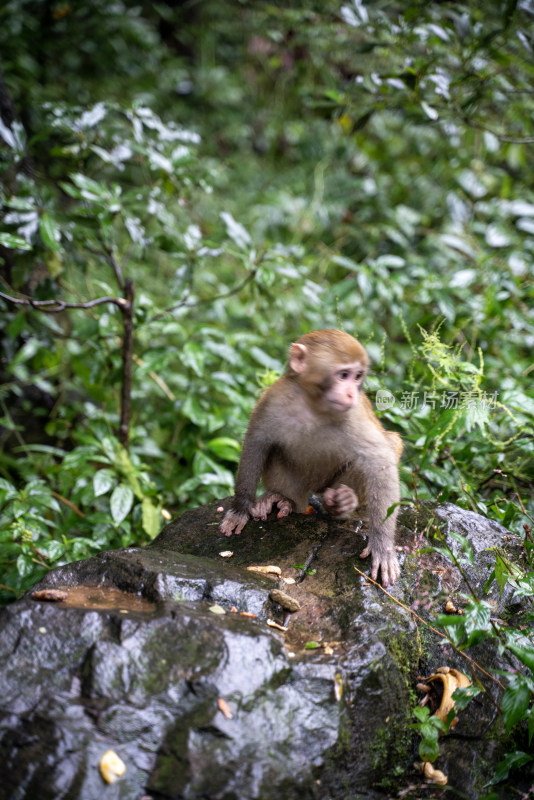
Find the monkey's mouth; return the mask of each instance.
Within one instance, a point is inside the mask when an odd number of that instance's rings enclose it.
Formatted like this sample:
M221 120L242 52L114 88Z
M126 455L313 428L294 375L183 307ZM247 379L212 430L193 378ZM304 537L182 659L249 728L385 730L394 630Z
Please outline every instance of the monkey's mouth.
M335 401L330 401L330 406L333 410L342 412L346 412L354 407L355 403L350 403L348 404Z

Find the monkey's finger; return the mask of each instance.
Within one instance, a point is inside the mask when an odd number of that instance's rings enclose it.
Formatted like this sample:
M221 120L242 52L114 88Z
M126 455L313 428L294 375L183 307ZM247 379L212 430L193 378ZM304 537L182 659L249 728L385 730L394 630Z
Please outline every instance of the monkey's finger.
M368 557L371 553L371 548L369 544L361 553L359 557L363 559Z
M236 536L237 535L241 534L248 520L248 518L243 519L245 520L239 522L236 527L234 532Z
M335 503L336 490L331 488L327 488L323 494L323 501L325 505L329 506L333 506Z
M377 580L378 570L380 566L380 562L374 557L373 557L371 573L371 578L375 581Z

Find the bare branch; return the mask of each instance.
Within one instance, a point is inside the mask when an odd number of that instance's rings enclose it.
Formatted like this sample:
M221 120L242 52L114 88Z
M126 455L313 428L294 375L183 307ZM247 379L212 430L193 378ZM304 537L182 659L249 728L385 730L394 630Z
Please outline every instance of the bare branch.
M207 298L205 298L189 302L185 299L150 318L150 321L160 319L169 313L181 308L192 308L207 304L210 304L218 300L226 298L239 293L249 283L253 281L259 268L254 268L241 283L226 292Z
M128 301L124 298L107 296L98 298L82 303L72 303L63 301L58 299L44 300L40 301L29 298L19 298L13 297L0 291L0 297L8 302L19 305L29 306L37 310L50 313L57 313L67 309L88 309L102 304L109 303L115 304L122 310L128 305Z
M530 136L521 137L521 136L516 137L502 133L490 127L470 118L464 114L463 115L458 108L458 113L462 118L464 123L468 126L474 129L489 133L496 137L501 142L517 144L530 144L534 143L534 137Z
M122 365L123 370L121 392L121 413L119 431L119 442L128 450L131 415L131 402L133 363L133 347L134 327L133 323L134 301L134 285L132 279L127 277L125 285L125 304L122 309L124 334L123 338Z
M122 265L124 265L128 259L129 253L126 254L121 265L118 264L114 256L111 248L107 245L99 235L98 240L101 246L101 250L96 249L87 244L85 245L85 249L92 254L103 258L108 262L114 273L119 286L123 291L125 288L125 281L122 272Z

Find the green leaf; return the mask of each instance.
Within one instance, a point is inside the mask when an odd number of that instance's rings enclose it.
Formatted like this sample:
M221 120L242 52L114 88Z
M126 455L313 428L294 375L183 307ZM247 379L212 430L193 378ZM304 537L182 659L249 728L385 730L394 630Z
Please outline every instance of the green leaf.
M428 447L433 444L437 446L437 444L443 434L447 431L448 435L450 436L453 430L459 426L460 417L462 416L462 411L454 408L450 408L440 414L435 423L428 431L426 435L425 443Z
M316 649L320 646L318 642L314 641L309 641L305 643L305 649Z
M96 181L81 173L77 173L70 176L72 181L80 190L80 196L84 199L91 201L107 199L109 196L109 192L106 186Z
M207 443L207 447L217 456L222 459L234 462L239 462L241 448L240 443L236 440L229 437L218 437L211 440Z
M28 243L25 239L8 233L0 233L0 245L1 245L9 249L17 249L29 251L32 250L32 245Z
M517 751L505 755L504 759L496 766L493 778L485 785L488 786L496 784L506 779L511 771L518 769L528 763L534 758L531 755L521 751Z
M419 744L419 748L418 748L420 757L423 762L427 761L432 762L436 760L439 754L439 743L437 737L435 739L423 738Z
M247 249L251 244L251 238L248 232L241 223L237 222L229 212L222 211L220 216L226 226L228 236L229 236L240 249Z
M110 499L110 508L112 517L115 525L118 526L126 517L129 513L132 507L134 499L134 494L131 488L122 484L121 484L115 488Z
M18 493L16 487L4 478L0 478L0 501L4 502L18 496Z
M528 717L528 733L529 745L531 745L534 734L534 707L531 707L527 715Z
M113 471L106 469L100 469L95 474L93 478L93 485L95 497L98 497L108 492L115 484L117 480L115 473Z
M60 230L56 222L48 212L44 212L39 219L39 228L42 240L46 246L55 251L60 250L60 241L61 237Z
M529 647L520 646L513 643L508 643L507 646L510 651L524 664L530 669L534 675L534 646Z
M28 556L22 554L17 557L16 564L18 573L22 578L29 576L33 572L34 568L34 564L31 558Z
M525 717L531 698L531 693L528 684L522 676L514 675L510 684L507 688L503 696L501 705L506 727L506 733L508 734L513 726Z
M197 399L190 395L184 399L182 406L181 411L184 416L200 427L203 427L207 417L207 412L205 412Z
M15 519L17 519L24 515L30 509L30 505L27 501L19 499L15 499L13 503L12 508L12 512Z
M39 550L45 554L50 561L55 561L64 555L65 549L64 545L60 541L53 540L44 545L39 544Z
M485 632L492 633L493 629L491 623L491 607L484 601L478 601L474 600L469 602L464 611L464 617L467 634L470 635L475 632Z
M453 694L456 710L462 710L466 708L474 697L481 693L483 690L478 687L472 686L461 688L456 689Z
M154 505L151 499L147 497L145 497L142 502L142 525L143 529L151 539L155 538L159 532L161 519L159 511Z
M417 705L414 709L414 716L422 722L425 722L428 718L430 714L429 710L426 706L424 707ZM419 727L417 724L412 727Z
M182 362L189 367L199 376L203 374L203 370L205 359L205 350L198 343L190 341L185 344L182 350L181 357Z

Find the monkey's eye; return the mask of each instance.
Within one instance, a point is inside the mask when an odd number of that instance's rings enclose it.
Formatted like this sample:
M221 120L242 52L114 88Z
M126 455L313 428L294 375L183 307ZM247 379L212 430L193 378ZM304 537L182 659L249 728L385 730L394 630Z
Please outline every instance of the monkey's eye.
M351 371L349 370L343 370L338 373L340 379L343 380L347 380L351 375Z
M362 369L355 374L355 380L360 380L363 376L364 373L363 373Z

